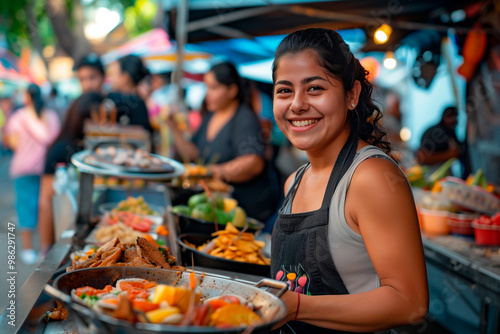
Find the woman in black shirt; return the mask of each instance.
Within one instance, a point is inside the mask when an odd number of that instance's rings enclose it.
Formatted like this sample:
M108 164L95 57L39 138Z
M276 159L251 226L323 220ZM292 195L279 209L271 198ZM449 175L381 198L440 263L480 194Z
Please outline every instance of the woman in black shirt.
M214 66L203 78L207 86L207 92L205 100L208 112L203 117L202 124L193 137L191 142L186 141L173 122L169 120L173 135L176 148L180 155L192 161L202 158L204 162L217 161L210 169L214 176L231 184L234 188L233 196L247 212L249 216L265 222L275 211L279 200L278 187L271 177L264 155L266 145L262 131L257 117L247 102L247 93L241 89L241 80L235 67L230 63L222 63Z

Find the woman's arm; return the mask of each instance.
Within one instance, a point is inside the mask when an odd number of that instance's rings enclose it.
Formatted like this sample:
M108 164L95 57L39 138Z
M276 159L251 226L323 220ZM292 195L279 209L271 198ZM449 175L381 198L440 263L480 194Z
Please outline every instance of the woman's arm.
M12 133L13 134L7 134L3 135L6 146L8 146L12 151L16 151L19 143L19 138L16 134Z
M38 217L38 227L40 238L40 248L42 252L46 252L55 241L54 232L54 225L53 216L52 201L54 193L53 187L54 175L52 174L44 174L41 178L40 189L40 193L38 206L39 210Z
M308 296L302 295L297 319L317 326L349 331L377 331L404 324L414 323L424 318L428 308L428 291L424 256L416 212L411 191L406 179L400 171L392 162L381 159L369 159L361 164L356 170L348 190L345 207L346 220L354 230L359 230L381 283L380 287L367 292L345 295ZM297 293L289 292L282 297L289 309L287 320L293 319L297 306Z
M174 140L174 144L177 151L181 157L185 160L190 161L194 161L198 159L199 155L199 149L192 142L188 141L184 138L183 134L178 128L176 124L172 118L167 119L167 124L172 133Z
M28 132L32 135L34 139L38 141L39 143L47 145L51 143L59 133L60 128L58 120L54 120L53 116L58 117L55 115L48 115L49 111L44 111L41 118L25 119L23 123Z
M434 164L443 163L448 160L452 158L459 158L461 154L460 145L453 140L448 141L449 146L448 150L441 152L429 152L422 148L418 150L416 155L417 157L417 162L420 164Z
M240 183L250 181L262 172L265 166L264 160L261 156L254 154L248 154L237 157L234 159L225 163L212 166L210 170L216 178L220 178L224 181L234 183Z

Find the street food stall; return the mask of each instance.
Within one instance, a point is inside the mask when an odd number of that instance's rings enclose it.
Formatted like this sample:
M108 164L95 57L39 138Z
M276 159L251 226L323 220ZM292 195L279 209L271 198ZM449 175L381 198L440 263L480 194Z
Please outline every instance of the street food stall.
M268 264L260 251L264 244L254 239L253 234L238 229L228 221L219 221L221 228L217 234L219 238L234 238L235 242L250 247L255 260L263 263L261 271L249 271L245 264L254 269L259 264L239 263L240 267L256 275L239 272L237 267L229 271L216 268L231 268L232 261L209 255L194 244L184 245L181 255L178 237L180 232L190 230L180 226L180 215L172 212L170 191L165 182L185 175L185 166L173 160L121 145L100 143L96 148L79 152L71 158L79 173L79 192L76 224L63 232L44 260L17 292L16 307L16 327L9 326L9 309L3 313L0 321L2 328L20 332L58 333L62 331L77 333L115 333L160 332L241 333L247 328L252 331L265 333L285 315L286 309L279 297L287 288L286 283L267 279ZM220 202L222 212L237 214L235 222L242 220L238 225L250 230L262 229L261 223L247 219L236 212L238 207L234 200ZM102 187L101 181L94 179L103 177L148 182L148 186L140 188L121 187ZM208 231L215 231L219 227L213 223L186 216L192 224L208 225ZM118 301L123 290L132 295L131 290L143 292L129 301ZM126 305L136 305L126 311L127 317L114 314ZM199 258L212 261L212 269L204 266L208 263L196 259L191 253ZM118 161L135 158L140 165ZM94 291L108 292L99 294Z

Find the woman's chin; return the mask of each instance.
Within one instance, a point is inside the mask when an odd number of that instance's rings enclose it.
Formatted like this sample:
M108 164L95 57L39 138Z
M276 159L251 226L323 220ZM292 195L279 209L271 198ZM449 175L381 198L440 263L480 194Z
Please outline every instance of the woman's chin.
M296 148L300 150L305 151L313 150L315 145L312 143L308 141L300 140L291 140L292 145Z

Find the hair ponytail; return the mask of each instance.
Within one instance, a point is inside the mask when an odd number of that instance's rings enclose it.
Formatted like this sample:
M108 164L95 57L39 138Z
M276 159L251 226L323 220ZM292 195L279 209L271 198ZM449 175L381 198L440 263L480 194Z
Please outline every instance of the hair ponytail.
M273 66L273 80L275 83L275 73L280 59L287 54L295 54L308 49L316 51L318 63L327 70L329 74L341 81L345 94L353 88L355 81L359 81L361 85L361 89L358 104L354 110L349 111L348 118L352 131L361 139L384 150L386 153L390 153L391 147L390 143L384 139L386 133L380 128L380 121L382 117L381 110L373 103L372 96L373 86L367 79L368 71L365 70L356 57L352 53L349 47L338 33L333 30L321 28L310 28L294 32L285 37L276 50Z
M358 104L355 109L350 112L348 116L351 126L351 130L356 132L360 139L380 148L388 154L391 150L391 146L389 142L385 140L386 133L381 129L380 122L383 115L378 106L373 101L372 97L373 86L367 79L369 72L363 68L358 59L353 56L353 65L354 71L352 86L356 80L360 82L361 86L361 90Z
M44 102L42 98L41 90L39 86L35 84L30 84L27 89L27 93L29 94L35 110L36 115L40 118L41 115L44 107Z

